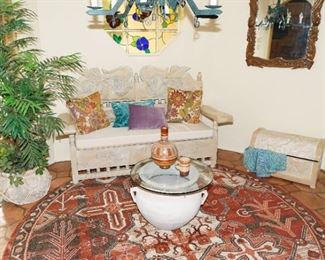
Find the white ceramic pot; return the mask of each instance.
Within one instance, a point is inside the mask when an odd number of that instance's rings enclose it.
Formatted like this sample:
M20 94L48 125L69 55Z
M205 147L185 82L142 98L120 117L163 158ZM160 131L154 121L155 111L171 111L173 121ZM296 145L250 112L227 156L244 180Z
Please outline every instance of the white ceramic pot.
M0 194L5 201L8 201L18 205L28 204L36 201L40 199L46 195L49 189L51 182L51 176L46 168L42 175L36 175L35 170L31 170L27 171L22 175L24 184L18 186L10 185L8 175L4 173L0 173Z
M205 189L197 192L183 195L168 195L151 192L143 189L139 187L132 187L130 190L133 201L137 204L139 210L145 219L154 226L162 230L173 230L181 227L190 221L198 212L200 207L205 201L209 193Z

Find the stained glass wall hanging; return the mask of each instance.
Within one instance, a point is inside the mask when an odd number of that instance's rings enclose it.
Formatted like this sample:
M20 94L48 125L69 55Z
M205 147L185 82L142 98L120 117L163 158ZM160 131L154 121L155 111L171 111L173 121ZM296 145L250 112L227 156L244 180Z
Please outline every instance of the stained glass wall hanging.
M158 53L165 48L178 33L178 25L183 15L182 13L182 9L180 8L175 12L169 7L164 17L158 8L154 8L150 13L141 12L135 5L133 5L127 17L124 21L117 20L113 20L106 18L106 22L105 30L110 37L130 55L149 55ZM103 8L109 9L114 2L114 0L103 0ZM124 5L122 5L119 11L123 13L128 3L126 0Z

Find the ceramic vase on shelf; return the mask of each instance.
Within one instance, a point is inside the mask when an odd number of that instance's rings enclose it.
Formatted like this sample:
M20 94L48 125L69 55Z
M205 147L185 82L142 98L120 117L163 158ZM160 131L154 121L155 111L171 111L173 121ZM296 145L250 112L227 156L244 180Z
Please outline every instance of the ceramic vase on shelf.
M153 160L159 167L163 169L167 169L173 164L176 162L178 156L178 152L176 147L174 143L169 141L168 138L168 127L165 126L161 128L161 137L160 141L157 142L152 145L151 152L151 156Z

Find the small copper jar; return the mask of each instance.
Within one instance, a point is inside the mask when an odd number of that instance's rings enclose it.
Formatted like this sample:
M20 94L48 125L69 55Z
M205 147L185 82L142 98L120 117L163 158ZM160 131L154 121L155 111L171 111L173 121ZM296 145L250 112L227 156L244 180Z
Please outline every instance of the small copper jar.
M174 143L169 141L168 140L168 127L165 126L161 128L161 137L160 141L157 142L152 145L151 152L151 156L153 160L159 167L163 169L167 169L173 164L176 162L178 156L178 152L176 147Z

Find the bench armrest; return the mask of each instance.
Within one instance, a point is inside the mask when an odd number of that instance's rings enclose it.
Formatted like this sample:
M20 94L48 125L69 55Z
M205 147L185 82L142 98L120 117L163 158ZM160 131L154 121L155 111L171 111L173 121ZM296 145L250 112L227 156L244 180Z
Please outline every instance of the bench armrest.
M59 114L58 116L63 122L65 126L65 128L63 130L63 134L59 135L56 139L61 139L66 138L70 135L76 134L76 131L75 124L72 117L71 117L70 113L62 113L64 114Z
M210 106L206 105L202 105L201 108L201 114L217 123L218 126L233 124L233 116L224 112L218 110Z

